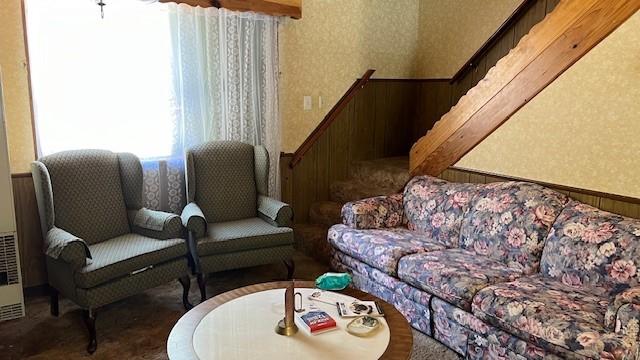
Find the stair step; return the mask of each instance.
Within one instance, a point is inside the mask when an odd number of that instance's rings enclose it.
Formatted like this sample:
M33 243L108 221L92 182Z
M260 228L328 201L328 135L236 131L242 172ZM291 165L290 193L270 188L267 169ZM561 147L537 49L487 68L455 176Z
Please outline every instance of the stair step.
M327 239L327 235L329 226L320 224L314 224L302 223L293 225L296 248L300 251L316 260L325 264L329 263L331 247Z
M316 224L320 224L328 226L335 224L341 223L341 215L342 203L335 202L329 201L319 201L311 204L309 211L309 218L312 223Z
M401 157L393 157L362 161L358 161L351 164L349 171L349 177L363 181L383 187L401 188L410 180L409 169L409 160L407 156Z
M371 197L383 195L388 195L401 192L404 184L397 186L383 186L373 183L356 179L349 179L351 180L337 181L330 185L330 197L333 202L344 203Z

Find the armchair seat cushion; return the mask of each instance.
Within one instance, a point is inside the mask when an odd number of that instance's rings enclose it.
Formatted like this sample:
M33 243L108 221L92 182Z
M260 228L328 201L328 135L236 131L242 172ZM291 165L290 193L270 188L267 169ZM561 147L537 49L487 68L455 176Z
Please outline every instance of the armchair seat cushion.
M132 233L130 233L88 246L93 257L85 266L75 273L75 281L78 287L87 289L124 276L152 265L157 265L175 259L184 257L187 253L187 247L184 239L177 239L159 240Z
M209 223L206 237L198 239L197 249L200 257L213 254L219 254L237 252L256 249L292 245L294 244L293 229L286 227L277 227L270 224L260 218L254 217L245 219L216 223Z
M509 267L504 263L461 249L450 249L448 250L406 256L400 260L398 268L398 275L400 279L417 288L426 291L443 299L467 311L471 310L471 303L475 294L480 290L490 285L514 280L523 275L521 270Z
M618 334L604 329L603 318L608 305L608 297L598 288L570 286L556 280L538 276L524 277L512 282L497 284L486 288L478 292L473 301L473 313L481 319L499 328L546 349L558 348L573 351L590 358L614 358L609 355L614 354L630 354L632 350L631 345L636 341L625 342L625 334ZM617 355L615 358L624 358Z
M401 227L381 229L355 229L345 225L340 224L332 226L329 230L328 239L333 247L350 256L389 275L396 276L398 263L402 257L411 254L422 253L431 251L444 250L445 246L437 243L428 241L427 236Z

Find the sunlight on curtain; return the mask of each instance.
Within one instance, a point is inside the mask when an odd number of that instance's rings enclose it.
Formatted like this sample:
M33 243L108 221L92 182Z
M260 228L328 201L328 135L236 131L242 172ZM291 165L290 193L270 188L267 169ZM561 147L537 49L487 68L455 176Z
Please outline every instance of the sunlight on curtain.
M170 29L166 8L129 0L109 0L105 18L100 20L99 9L92 0L27 0L27 14L31 76L40 156L64 150L83 148L96 148L132 152L143 158L165 157L173 154L174 114Z
M269 193L278 199L280 191L279 177L280 127L277 98L278 74L277 17L182 5L126 0L109 0L103 20L94 0L26 0L27 21L37 136L40 156L71 149L96 148L136 153L143 161L145 207L179 213L184 203L184 152L190 147L211 140L235 140L267 147L271 161Z

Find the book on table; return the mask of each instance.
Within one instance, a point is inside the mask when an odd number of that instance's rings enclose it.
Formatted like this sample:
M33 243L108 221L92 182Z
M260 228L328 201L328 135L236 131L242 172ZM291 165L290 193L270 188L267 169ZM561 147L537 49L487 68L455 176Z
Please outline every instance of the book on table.
M300 313L295 313L295 323L309 334L314 335L337 329L337 322L326 312L314 307Z

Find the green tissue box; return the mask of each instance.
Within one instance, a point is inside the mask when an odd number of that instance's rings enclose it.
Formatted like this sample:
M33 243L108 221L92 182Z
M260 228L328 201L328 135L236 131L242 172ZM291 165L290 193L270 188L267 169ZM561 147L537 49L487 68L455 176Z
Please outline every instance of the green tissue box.
M316 287L322 290L342 290L346 288L350 284L352 280L351 275L347 273L336 273L328 272L318 277L315 282Z

